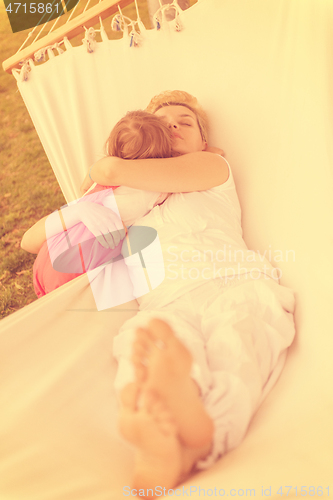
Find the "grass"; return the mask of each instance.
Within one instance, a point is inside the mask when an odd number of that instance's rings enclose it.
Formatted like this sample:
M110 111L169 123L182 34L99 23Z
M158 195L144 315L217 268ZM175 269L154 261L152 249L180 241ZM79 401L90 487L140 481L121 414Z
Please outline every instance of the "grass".
M0 74L0 156L1 160L0 181L1 228L0 253L0 316L4 317L36 299L32 284L32 267L35 256L23 251L20 247L20 241L24 233L36 220L50 212L63 203L64 199L22 99L17 90L16 80L1 69ZM0 34L1 62L15 53L27 35L27 31L13 34L2 1L0 7Z
M0 244L0 319L8 315L37 299L32 286L32 268L35 256L26 252L20 248L20 242L24 232L42 217L48 214L65 203L65 201L26 108L18 91L14 77L4 72L1 67L0 74L0 216L1 223ZM4 3L0 0L0 57L1 63L15 53L22 44L31 30L27 30L13 34L6 13ZM139 0L140 14L145 25L149 28L149 18L145 0ZM124 14L132 19L136 18L134 4L123 10ZM118 35L108 31L108 35L116 39ZM192 0L191 5L197 1Z

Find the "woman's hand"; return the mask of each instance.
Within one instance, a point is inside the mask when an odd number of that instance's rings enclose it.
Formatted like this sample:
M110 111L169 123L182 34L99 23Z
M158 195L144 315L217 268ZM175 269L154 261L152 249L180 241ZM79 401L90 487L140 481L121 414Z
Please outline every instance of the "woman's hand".
M93 203L86 201L87 202L78 203L71 207L75 208L77 217L89 230L97 239L98 241L103 247L112 249L116 247L125 236L125 228L119 216L109 208ZM66 213L64 213L64 219L66 224Z
M94 182L90 177L88 172L80 188L80 193L82 197L90 188L94 183Z
M122 168L123 162L129 161L113 156L107 156L97 161L92 167L91 167L82 184L80 190L81 195L84 195L93 184L95 182L102 185L107 186L118 186L121 184L117 180L117 175L118 171Z

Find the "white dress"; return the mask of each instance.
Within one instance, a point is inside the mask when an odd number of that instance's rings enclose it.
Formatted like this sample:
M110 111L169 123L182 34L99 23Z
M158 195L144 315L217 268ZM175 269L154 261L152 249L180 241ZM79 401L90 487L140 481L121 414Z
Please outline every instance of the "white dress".
M135 379L130 359L132 344L136 328L146 325L150 318L158 317L168 322L179 339L188 347L193 357L192 377L198 383L206 410L214 420L215 428L214 444L210 456L197 464L197 468L207 468L220 456L238 445L244 436L252 416L281 373L287 350L293 340L295 333L293 317L294 295L291 290L278 284L272 265L255 252L248 250L242 236L240 208L231 171L226 183L206 191L172 194L162 205L154 207L150 213L136 222L133 226L151 226L157 230L163 253L165 269L165 279L160 285L139 299L140 310L137 315L125 323L114 340L114 355L119 363L115 386L117 391ZM129 272L135 275L135 268Z

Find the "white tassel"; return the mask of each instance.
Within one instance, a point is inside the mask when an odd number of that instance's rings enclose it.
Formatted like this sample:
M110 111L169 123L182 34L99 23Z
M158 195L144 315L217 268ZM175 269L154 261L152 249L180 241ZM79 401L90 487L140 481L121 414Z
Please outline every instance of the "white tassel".
M19 74L19 78L23 83L23 81L27 81L29 76L29 72L31 71L30 64L30 60L25 60L22 64L22 66Z
M86 29L85 36L85 37L82 41L86 46L87 50L89 53L93 53L95 51L97 44L96 40L95 39L96 34L94 29L92 27L88 29Z
M73 47L67 37L64 37L63 41L64 43L64 47L65 45L66 50L71 50Z

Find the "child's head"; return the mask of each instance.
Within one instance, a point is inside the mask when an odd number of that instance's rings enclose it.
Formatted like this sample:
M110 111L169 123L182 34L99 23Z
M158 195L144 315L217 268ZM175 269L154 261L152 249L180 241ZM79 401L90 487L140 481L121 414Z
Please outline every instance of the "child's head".
M167 158L171 156L172 140L169 128L161 118L144 111L138 110L129 112L114 126L106 143L106 153L110 156L116 156L125 159Z

